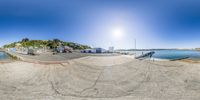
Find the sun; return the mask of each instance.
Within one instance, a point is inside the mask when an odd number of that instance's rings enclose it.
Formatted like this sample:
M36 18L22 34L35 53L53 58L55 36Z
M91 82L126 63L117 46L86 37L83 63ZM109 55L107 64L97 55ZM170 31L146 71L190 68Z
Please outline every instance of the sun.
M124 33L124 30L121 28L115 28L113 29L112 30L112 35L113 37L118 39L123 37Z

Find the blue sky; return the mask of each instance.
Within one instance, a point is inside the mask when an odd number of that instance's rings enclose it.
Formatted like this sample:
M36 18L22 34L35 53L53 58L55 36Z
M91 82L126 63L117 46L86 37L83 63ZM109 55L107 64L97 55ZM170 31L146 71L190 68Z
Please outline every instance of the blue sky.
M95 47L100 47L107 48L110 46L114 46L117 48L134 48L134 39L138 40L137 41L137 48L193 48L200 47L200 2L197 0L151 0L153 1L145 0L0 0L0 44L1 46L8 43L21 40L22 38L27 37L31 39L49 39L58 38L62 40L80 43L89 45ZM114 35L112 31L117 29L120 29L123 34L117 37Z

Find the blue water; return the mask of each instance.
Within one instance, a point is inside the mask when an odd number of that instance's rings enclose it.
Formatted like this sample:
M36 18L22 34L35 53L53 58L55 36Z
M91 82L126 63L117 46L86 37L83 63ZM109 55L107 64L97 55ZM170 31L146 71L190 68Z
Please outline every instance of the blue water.
M170 60L182 58L189 57L189 59L198 60L200 60L200 51L192 50L156 50L154 55L152 56L155 58L162 59L166 59Z
M153 58L162 59L170 60L182 58L189 57L188 59L196 60L200 60L200 51L192 50L154 50L155 54L152 56ZM149 52L151 51L131 51L128 53L136 53L136 56L138 56L145 53Z
M0 52L0 60L5 60L9 59L9 56L4 52Z

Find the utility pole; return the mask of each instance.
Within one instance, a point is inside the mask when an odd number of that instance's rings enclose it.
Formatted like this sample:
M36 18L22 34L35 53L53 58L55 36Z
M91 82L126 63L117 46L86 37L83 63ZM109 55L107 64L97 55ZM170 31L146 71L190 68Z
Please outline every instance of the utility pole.
M136 57L137 54L136 49L137 49L136 46L136 38L134 39L135 45L135 51L134 49L135 53L134 56Z
M136 39L134 39L135 41L135 51L136 49Z

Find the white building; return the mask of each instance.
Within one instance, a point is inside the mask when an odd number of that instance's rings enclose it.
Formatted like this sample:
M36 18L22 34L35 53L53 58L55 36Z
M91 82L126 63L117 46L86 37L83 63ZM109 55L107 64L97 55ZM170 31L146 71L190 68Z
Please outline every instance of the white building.
M108 52L114 52L114 47L109 47Z
M106 53L106 50L102 48L93 48L91 49L87 49L80 51L83 53Z

